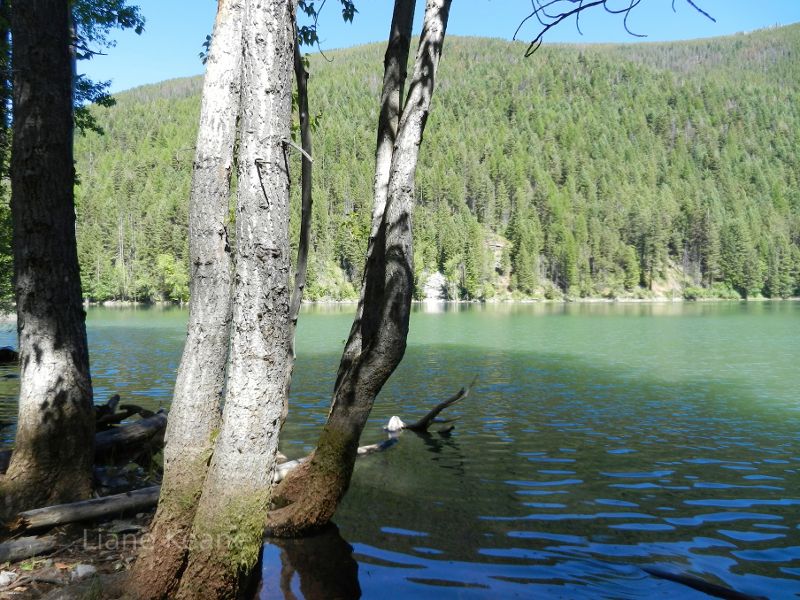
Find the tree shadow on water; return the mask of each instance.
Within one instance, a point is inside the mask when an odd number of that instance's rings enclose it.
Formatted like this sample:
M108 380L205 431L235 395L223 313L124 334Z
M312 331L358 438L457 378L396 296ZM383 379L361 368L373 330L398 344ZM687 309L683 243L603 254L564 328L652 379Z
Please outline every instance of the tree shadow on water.
M311 600L355 599L362 597L358 576L358 564L353 556L353 547L342 538L336 525L331 524L322 531L312 536L294 539L270 539L264 544L260 566L261 580L254 598L261 600L282 598L289 600L300 598Z

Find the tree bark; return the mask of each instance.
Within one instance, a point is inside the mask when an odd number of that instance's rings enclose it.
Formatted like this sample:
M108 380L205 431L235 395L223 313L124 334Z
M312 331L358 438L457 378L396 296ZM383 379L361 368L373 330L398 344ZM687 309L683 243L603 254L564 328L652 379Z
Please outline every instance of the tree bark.
M178 373L167 427L162 492L151 530L153 543L140 553L132 579L141 597L162 598L176 590L188 556L188 539L220 422L221 401L225 383L231 320L232 259L228 236L231 181L240 104L242 35L244 0L219 0L212 41L206 68L191 190L189 224L190 265L191 269L189 319L187 337Z
M180 598L226 598L235 596L244 576L248 576L260 552L276 457L278 437L286 413L288 384L292 364L290 351L289 212L289 186L287 144L290 132L295 3L282 0L247 0L245 13L243 43L241 130L236 227L237 248L229 364L222 423L194 521L189 559L178 594Z
M12 214L15 275L15 292L20 353L20 388L18 428L14 452L0 491L0 516L7 517L27 508L76 500L90 496L94 434L94 412L75 233L72 96L72 69L69 2L65 0L30 0L14 3L12 12L13 70Z
M396 0L393 15L389 38L384 59L384 72L377 137L371 239L376 236L382 220L387 198L392 159L401 114L405 82L407 77L407 68L416 0Z
M370 242L359 308L339 367L330 414L312 458L290 473L276 489L274 507L266 525L272 535L281 537L294 536L322 527L329 521L349 485L357 452L359 438L377 394L400 362L405 351L413 289L413 261L411 219L414 203L414 179L419 149L428 114L449 13L450 0L428 0L413 78L400 121L392 157L386 204L377 232ZM389 85L396 85L400 78L385 77ZM392 94L382 94L384 101ZM402 56L396 64L403 64Z

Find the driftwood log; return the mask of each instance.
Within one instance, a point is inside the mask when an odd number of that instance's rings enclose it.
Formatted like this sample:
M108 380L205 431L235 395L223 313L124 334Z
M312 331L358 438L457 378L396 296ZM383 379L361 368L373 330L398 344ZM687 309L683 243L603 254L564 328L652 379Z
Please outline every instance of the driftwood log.
M152 453L158 450L162 444L167 421L167 412L160 411L147 418L142 419L133 423L97 433L95 437L95 464L104 464L115 460L132 459L147 453ZM5 473L9 465L12 450L0 451L0 474Z
M41 529L74 522L92 520L100 518L107 518L125 513L137 512L150 508L157 503L160 490L160 486L153 486L120 494L66 504L57 505L21 512L11 527L12 531Z
M162 410L150 417L144 418L125 426L118 427L97 433L95 437L95 463L100 464L123 459L130 459L145 452L156 452L163 444L163 438L167 422L167 413Z
M5 542L0 544L0 563L13 562L26 559L36 555L52 551L57 547L57 542L56 538L52 536L46 537L28 537L20 538Z

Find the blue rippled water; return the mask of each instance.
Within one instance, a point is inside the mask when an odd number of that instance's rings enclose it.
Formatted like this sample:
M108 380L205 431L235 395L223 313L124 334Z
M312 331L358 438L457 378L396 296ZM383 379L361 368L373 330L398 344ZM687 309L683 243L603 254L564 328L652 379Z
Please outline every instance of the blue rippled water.
M406 597L423 598L706 598L704 592L650 573L661 570L760 597L800 598L800 360L800 304L784 302L759 304L460 306L415 311L407 357L378 400L362 440L368 444L383 439L382 425L394 414L409 422L479 375L471 396L447 411L458 420L452 434L420 436L407 431L391 450L359 461L351 488L336 518L337 530L304 540L265 545L260 598ZM93 368L99 401L117 390L154 406L168 405L186 314L136 311L126 316L100 310L89 313ZM282 436L282 451L294 458L311 450L325 417L341 348L349 327L352 307L305 311L298 335L299 352L289 418ZM0 416L13 413L13 380L0 380Z

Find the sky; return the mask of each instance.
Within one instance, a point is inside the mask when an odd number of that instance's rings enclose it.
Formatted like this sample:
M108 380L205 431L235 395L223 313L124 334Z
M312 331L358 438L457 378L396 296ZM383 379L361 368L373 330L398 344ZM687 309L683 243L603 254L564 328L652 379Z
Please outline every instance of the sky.
M141 37L131 32L113 32L117 45L105 51L106 55L79 63L79 71L98 81L110 80L112 93L173 78L202 74L203 67L198 56L203 42L212 29L217 0L129 0L129 4L138 5L147 22ZM587 11L581 19L582 36L576 29L574 21L563 22L547 34L544 42L624 42L680 40L727 35L761 28L800 22L800 0L693 0L715 18L715 23L695 11L685 0L675 0L675 13L670 0L644 0L630 15L628 23L631 30L648 36L641 39L631 37L623 27L621 18L608 15L599 7ZM318 24L323 51L386 40L394 3L390 0L356 0L358 12L352 24L342 22L339 2L328 0ZM531 0L455 0L452 6L447 35L494 37L511 39L522 20L530 13ZM539 33L539 23L533 18L519 32L518 39L529 41ZM425 0L418 0L415 32L419 32ZM609 0L611 6L624 6L631 0Z

